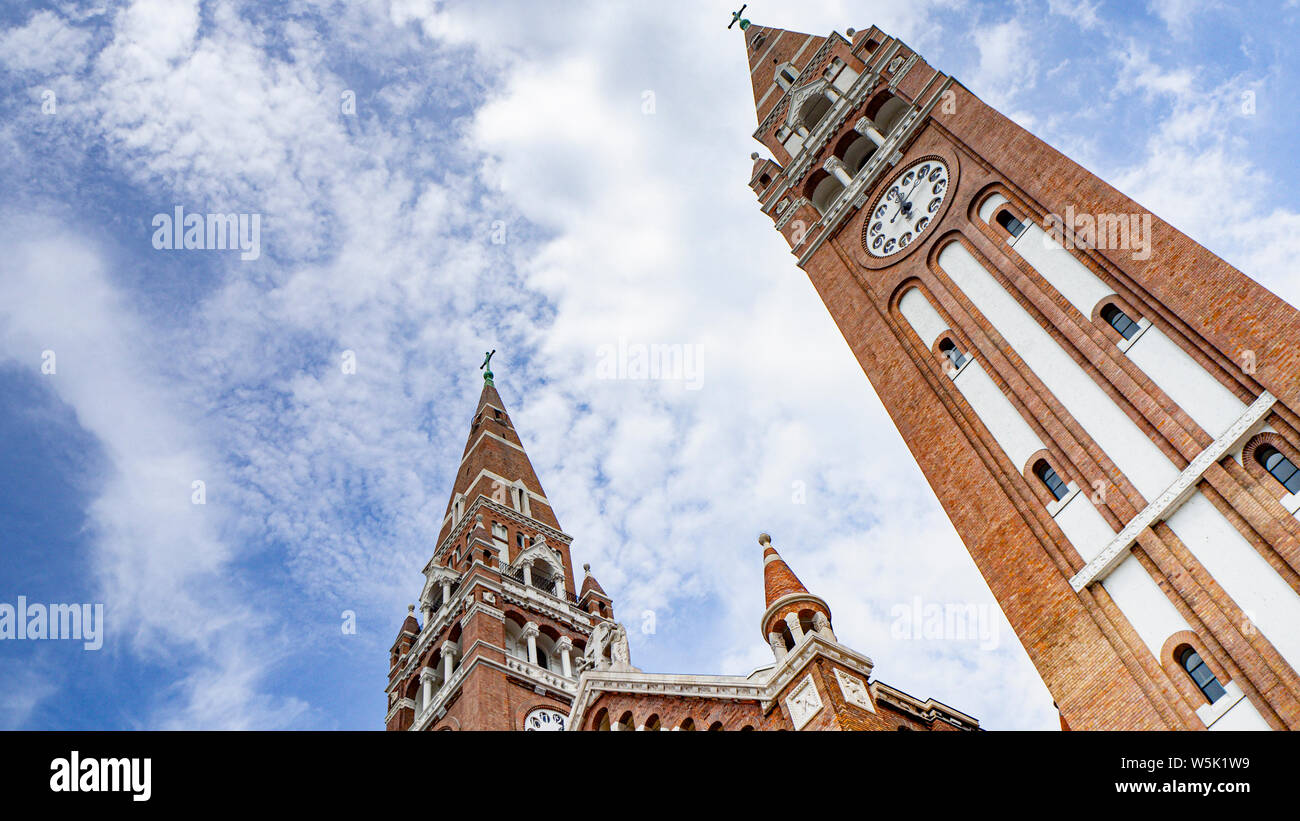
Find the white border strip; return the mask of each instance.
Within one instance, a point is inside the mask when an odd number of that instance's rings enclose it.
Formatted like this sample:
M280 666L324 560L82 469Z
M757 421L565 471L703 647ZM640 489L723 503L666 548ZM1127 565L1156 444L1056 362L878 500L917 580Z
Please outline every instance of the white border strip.
M1208 447L1199 454L1163 493L1151 502L1128 523L1104 549L1070 580L1072 588L1077 592L1094 582L1102 580L1128 556L1128 550L1145 529L1167 518L1189 497L1207 469L1233 450L1256 423L1269 413L1277 399L1265 390L1231 426Z

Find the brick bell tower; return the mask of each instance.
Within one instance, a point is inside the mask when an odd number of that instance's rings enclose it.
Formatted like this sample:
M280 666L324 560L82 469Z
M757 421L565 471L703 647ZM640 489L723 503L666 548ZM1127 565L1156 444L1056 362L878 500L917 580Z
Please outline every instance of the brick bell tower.
M412 604L390 653L387 730L564 730L576 690L579 662L594 625L613 618L612 603L588 571L580 589L575 586L569 548L572 539L561 528L496 388L488 354L484 363L484 383L434 552L423 571L425 579L418 606Z
M1062 723L1074 729L1300 728L1300 361L1300 315L1293 307L981 101L967 89L879 28L818 36L750 24L736 15L746 48L759 124L751 187L833 317L1060 708Z

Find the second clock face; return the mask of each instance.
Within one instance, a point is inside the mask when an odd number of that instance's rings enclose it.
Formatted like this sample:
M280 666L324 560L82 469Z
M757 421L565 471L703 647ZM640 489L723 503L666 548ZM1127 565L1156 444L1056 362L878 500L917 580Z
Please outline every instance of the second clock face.
M525 718L524 727L525 731L565 731L567 716L555 710L544 708L539 708L530 712Z
M887 257L904 249L916 241L930 226L936 218L947 194L949 182L948 166L937 160L931 159L915 163L898 176L873 206L864 231L864 243L867 251L875 257Z

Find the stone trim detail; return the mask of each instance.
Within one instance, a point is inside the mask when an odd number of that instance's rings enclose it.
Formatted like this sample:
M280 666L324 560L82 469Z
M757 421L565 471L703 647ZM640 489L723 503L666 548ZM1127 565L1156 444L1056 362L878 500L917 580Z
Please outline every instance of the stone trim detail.
M1129 521L1109 545L1070 580L1072 588L1077 592L1102 579L1127 557L1129 549L1144 530L1167 518L1194 492L1204 473L1221 458L1230 452L1255 424L1270 412L1277 400L1265 390L1223 434L1199 454L1165 491Z
M783 700L795 730L801 730L818 713L823 709L823 703L811 674L807 674L791 691Z

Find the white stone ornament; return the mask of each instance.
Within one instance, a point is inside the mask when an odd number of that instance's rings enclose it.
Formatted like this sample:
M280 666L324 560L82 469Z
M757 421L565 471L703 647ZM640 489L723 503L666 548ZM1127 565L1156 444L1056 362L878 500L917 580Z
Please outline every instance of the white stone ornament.
M545 708L537 708L528 713L524 721L524 731L562 731L566 729L567 716L553 709Z
M800 730L822 709L823 705L816 687L809 674L795 687L785 699L785 703L791 717L795 730Z
M862 680L836 668L835 674L844 698L848 703L873 713L876 711L868 690Z
M872 256L883 258L902 251L915 242L934 222L946 197L950 180L947 166L938 160L930 159L915 163L894 180L871 208L864 231L864 246Z

